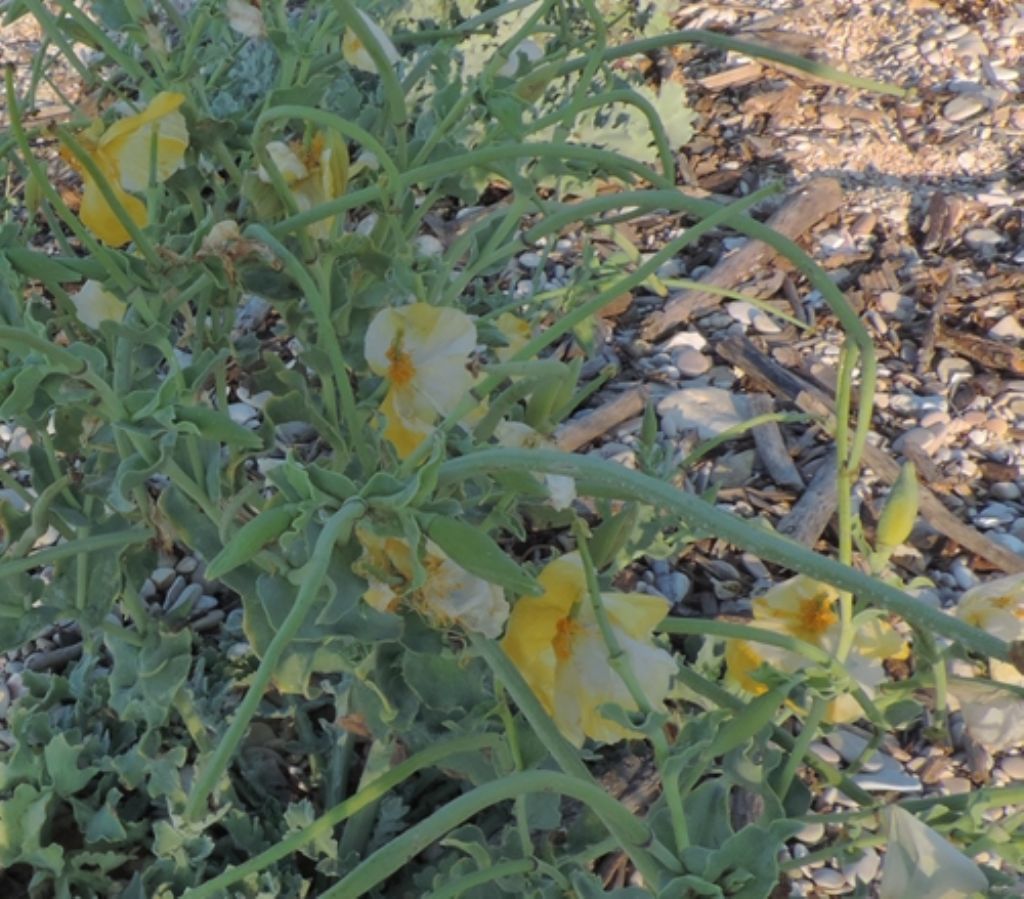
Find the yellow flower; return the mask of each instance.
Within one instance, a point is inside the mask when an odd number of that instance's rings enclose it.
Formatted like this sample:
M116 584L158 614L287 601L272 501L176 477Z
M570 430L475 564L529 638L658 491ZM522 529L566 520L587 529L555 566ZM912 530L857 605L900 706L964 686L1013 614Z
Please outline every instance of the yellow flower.
M161 184L183 165L184 153L190 142L184 117L177 111L186 98L181 93L163 92L156 96L142 113L122 118L95 139L87 131L79 136L84 148L133 222L140 227L147 226L148 217L145 205L131 194L146 191L150 182L152 136L156 135L156 166L152 176ZM75 158L65 152L64 157L80 172L84 186L80 209L81 221L104 242L112 246L122 246L130 240L129 233L104 197L97 183Z
M632 712L638 708L624 683L613 668L588 595L584 569L578 553L572 553L550 562L537 578L545 591L541 596L521 598L513 609L502 646L566 738L576 746L581 746L585 737L611 743L638 735L603 716L598 707L610 703ZM668 613L668 601L645 594L603 593L602 600L613 630L652 707L661 707L677 665L669 653L651 644L651 631Z
M77 293L71 297L77 316L81 322L91 329L98 329L102 321L111 321L120 322L123 318L127 308L126 304L113 294L103 289L97 281L89 279L85 282Z
M459 626L493 639L499 636L509 615L509 608L502 588L470 573L450 559L433 541L427 541L421 563L426 575L423 584L412 590L414 571L412 551L407 541L397 537L381 536L365 529L357 529L357 537L364 551L354 567L357 572L367 578L369 585L362 599L378 611L394 613L404 601L439 627Z
M957 605L956 614L960 619L1006 641L1024 640L1024 574L1015 574L975 586L964 594Z
M342 51L343 57L349 65L372 74L377 74L378 67L360 39L351 28L346 28L342 42ZM360 10L356 10L372 34L383 51L388 62L392 65L396 64L400 58L398 51L386 33L368 16Z
M308 146L299 141L289 143L274 141L267 144L266 150L288 186L299 212L304 212L343 195L348 184L349 160L346 144L340 135L330 130L315 134ZM330 236L335 218L332 216L318 221L308 226L308 232L315 238L326 238ZM271 179L265 168L261 166L257 173L260 180L269 184Z
M497 317L495 324L508 343L506 347L499 347L495 349L495 354L500 361L505 362L512 358L532 337L532 329L529 322L511 313L506 312Z
M473 384L473 377L466 367L470 355L476 344L476 328L471 318L459 310L416 303L405 307L381 310L371 322L365 338L365 354L371 370L386 379L389 389L381 408L388 422L384 435L395 447L401 459L408 457L431 432L438 417L450 414Z
M797 638L832 654L837 651L841 627L836 605L838 594L834 588L803 575L799 575L774 587L753 601L754 625L763 629ZM886 659L903 659L909 655L909 646L890 625L876 617L868 617L858 624L851 650L844 663L847 672L870 699L886 677L882 662ZM766 692L769 687L754 677L754 672L764 664L785 672L796 672L811 663L804 656L779 647L742 640L727 640L725 652L726 678L747 692L757 695ZM853 695L840 695L831 702L826 717L832 724L856 720L863 712Z
M226 0L225 11L230 27L235 31L245 37L257 39L266 38L267 32L262 13L259 7L253 5L247 0Z

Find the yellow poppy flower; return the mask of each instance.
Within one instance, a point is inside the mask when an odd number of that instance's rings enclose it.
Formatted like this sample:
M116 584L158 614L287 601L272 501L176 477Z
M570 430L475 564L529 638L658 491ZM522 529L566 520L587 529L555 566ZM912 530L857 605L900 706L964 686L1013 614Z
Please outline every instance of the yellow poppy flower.
M799 575L773 587L753 602L754 625L774 632L792 636L834 655L838 646L841 627L836 605L838 593L834 588L803 575ZM843 664L847 672L870 699L886 677L882 663L886 659L903 659L909 656L909 646L890 625L876 617L871 617L858 624L851 650ZM811 663L804 656L775 646L740 640L727 640L725 652L726 679L749 693L757 695L766 692L769 687L754 677L754 672L764 664L785 672L796 672ZM862 716L862 708L852 695L840 695L831 702L825 718L832 723L850 722Z
M473 377L466 367L476 343L476 328L471 318L459 310L416 303L405 307L381 310L371 322L365 338L365 355L372 371L386 379L389 389L380 409L387 420L385 436L395 447L401 459L408 457L431 432L438 417L450 414L473 384Z
M100 171L132 221L141 228L148 223L146 206L132 194L146 190L150 182L152 136L156 135L156 169L152 176L161 184L183 165L184 153L190 143L185 120L178 110L185 100L184 94L163 91L156 96L142 113L122 118L96 138L86 132L78 136L84 148ZM112 246L122 246L130 241L130 234L104 197L98 184L72 155L65 153L65 157L83 178L83 192L79 214L83 223L104 242Z
M630 712L638 707L612 665L587 592L585 571L578 553L572 553L550 562L537 578L545 593L520 599L512 610L502 647L567 739L578 747L587 738L611 743L638 735L603 716L598 708L613 703ZM602 593L603 604L622 651L626 655L652 707L661 707L676 667L672 655L652 644L651 631L668 613L668 601L645 594Z
M289 143L274 141L267 144L266 149L289 189L299 212L304 212L343 195L348 183L349 159L346 145L342 137L333 131L325 131L316 134L306 147L300 140ZM308 233L315 238L326 238L330 236L335 218L331 216L307 226ZM270 174L261 166L256 174L262 182L270 184Z
M351 28L346 28L342 41L342 56L349 65L372 74L377 74L378 67L360 39ZM360 10L356 10L359 15L381 47L388 62L392 65L396 64L400 58L398 51L386 33L368 16Z
M396 612L404 600L439 627L458 626L493 639L500 635L510 613L502 588L470 573L452 560L432 541L427 540L421 564L426 574L424 582L415 590L411 589L414 575L412 550L408 542L402 538L377 535L367 529L357 529L357 537L364 551L354 567L357 572L367 578L369 586L362 596L365 601L379 612Z

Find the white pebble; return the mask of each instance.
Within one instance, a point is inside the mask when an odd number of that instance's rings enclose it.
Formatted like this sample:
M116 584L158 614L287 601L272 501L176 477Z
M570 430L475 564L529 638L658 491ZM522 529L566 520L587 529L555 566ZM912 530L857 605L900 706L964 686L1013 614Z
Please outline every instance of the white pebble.
M700 376L708 371L711 367L711 360L699 350L688 347L684 347L676 352L673 359L675 366L683 377L691 378Z
M847 881L851 884L855 884L858 880L866 885L873 882L878 873L881 862L879 855L872 847L867 847L858 859L848 862L842 866L842 871Z
M1000 763L999 767L1006 775L1015 780L1024 780L1024 756L1019 755L1015 756L1006 756Z
M825 893L837 895L846 892L846 879L841 872L827 866L816 870L812 876L815 885Z

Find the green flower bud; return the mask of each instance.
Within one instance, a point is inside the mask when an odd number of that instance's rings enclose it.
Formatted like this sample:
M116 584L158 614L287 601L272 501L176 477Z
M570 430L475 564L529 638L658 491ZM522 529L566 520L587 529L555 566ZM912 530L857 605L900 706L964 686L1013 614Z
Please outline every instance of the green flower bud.
M905 542L910 535L918 513L919 492L914 463L906 462L901 471L889 494L876 529L876 546L881 551L890 551Z

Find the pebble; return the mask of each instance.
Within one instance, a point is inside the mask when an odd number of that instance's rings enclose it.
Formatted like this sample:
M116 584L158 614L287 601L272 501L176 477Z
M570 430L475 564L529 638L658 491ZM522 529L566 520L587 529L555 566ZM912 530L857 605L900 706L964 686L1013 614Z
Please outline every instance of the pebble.
M852 885L859 881L866 884L872 883L879 872L881 861L880 856L874 848L868 846L858 859L843 864L841 869L846 881Z
M236 402L228 404L228 413L231 420L237 424L244 425L255 419L258 413L256 409L247 403L241 402Z
M962 558L957 558L952 563L949 570L961 590L968 590L978 584L978 578L974 573L966 564Z
M711 360L704 354L698 350L691 347L684 347L677 351L674 357L674 365L682 376L689 378L697 377L707 372L711 367Z
M942 781L939 786L939 791L945 795L959 795L968 793L972 790L973 786L969 779L962 777L952 777Z
M945 384L954 384L961 380L972 377L974 373L973 366L965 359L955 356L949 356L940 360L936 366L936 370L941 381Z
M658 403L657 412L661 418L662 430L669 437L677 437L688 431L696 430L701 440L707 440L718 435L727 429L743 422L749 417L744 398L717 387L688 387L670 392Z
M981 251L994 252L997 247L1005 241L1005 237L1001 233L990 228L972 228L965 232L963 240L966 245L972 249Z
M751 304L744 301L734 301L726 304L725 308L727 312L732 319L745 325L749 325L753 323L753 319L755 315L759 310Z
M826 739L847 763L851 764L862 757L868 745L868 741L864 738L850 730L844 728L840 728L827 735ZM876 751L871 757L863 762L862 770L866 772L877 772L883 768L885 757Z
M988 336L995 339L1009 339L1024 340L1024 327L1015 315L1007 315L1002 318L988 330Z
M691 348L698 351L704 349L707 345L707 340L700 332L692 331L683 331L673 335L664 345L667 350L671 350L681 348Z
M810 744L809 749L825 762L836 767L840 764L841 758L840 754L830 746L820 741L815 741Z
M838 895L847 892L847 883L846 879L841 872L826 866L818 869L812 874L812 879L816 887L828 894Z
M802 829L795 834L795 838L804 844L812 846L820 842L825 837L825 825L819 822L811 822L804 825Z
M158 590L164 590L168 588L175 578L175 569L168 567L159 567L153 571L149 578Z
M1004 503L994 502L985 506L975 517L975 524L982 528L993 528L1011 523L1020 517L1020 513Z
M1004 757L999 765L999 769L1010 778L1014 780L1024 780L1024 756L1018 755Z
M781 333L782 328L774 318L759 310L752 316L752 323L756 331L762 334L774 334Z
M893 450L898 453L904 453L908 445L912 445L930 457L942 444L941 436L936 434L933 430L923 427L917 427L909 430L900 435L893 443Z
M164 601L164 609L172 608L171 607L188 585L186 579L181 576L176 576L167 591Z
M531 251L523 253L519 257L519 261L525 268L532 269L539 267L542 261L540 254Z
M193 574L199 566L199 562L195 557L189 556L185 556L175 565L175 571L179 574L187 576Z
M972 117L985 109L986 104L976 96L968 95L960 95L947 102L943 108L943 116L950 122L958 123Z

